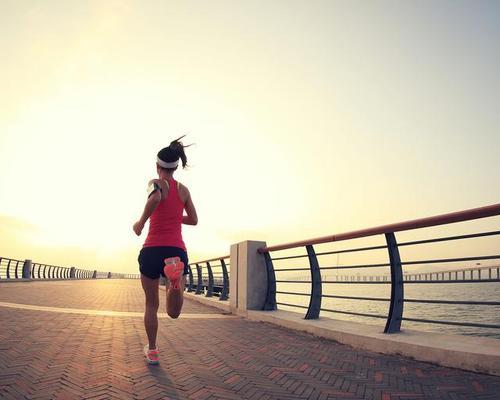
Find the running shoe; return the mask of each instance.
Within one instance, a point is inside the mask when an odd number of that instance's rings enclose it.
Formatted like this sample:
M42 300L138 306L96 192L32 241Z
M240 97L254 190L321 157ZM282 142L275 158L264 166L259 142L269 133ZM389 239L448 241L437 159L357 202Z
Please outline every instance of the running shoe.
M149 349L149 345L147 344L143 347L143 352L145 356L148 363L151 364L158 364L159 362L159 351L158 347L152 350Z
M168 278L171 284L173 289L180 289L180 279L184 270L184 263L180 261L180 257L171 257L164 260L165 264L164 271L165 276Z

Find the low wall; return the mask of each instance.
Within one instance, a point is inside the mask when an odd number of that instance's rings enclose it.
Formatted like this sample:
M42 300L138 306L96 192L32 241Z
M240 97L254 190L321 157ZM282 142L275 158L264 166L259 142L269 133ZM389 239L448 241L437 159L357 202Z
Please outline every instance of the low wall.
M202 304L212 307L216 308L226 313L231 313L230 304L229 306L228 301L220 301L218 297L206 297L204 294L196 295L192 292L184 292L185 299L186 298L192 299Z

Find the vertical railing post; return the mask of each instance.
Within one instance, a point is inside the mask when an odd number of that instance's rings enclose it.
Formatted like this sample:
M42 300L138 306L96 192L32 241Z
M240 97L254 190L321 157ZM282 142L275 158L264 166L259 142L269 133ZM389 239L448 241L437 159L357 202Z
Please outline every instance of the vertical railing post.
M18 278L18 273L19 261L16 261L15 274L15 278L18 279L19 277Z
M26 259L23 264L22 277L23 279L27 279L31 278L31 269L32 261L28 259Z
M214 281L212 269L209 262L206 262L208 273L208 286L207 290L206 297L212 297L213 295L213 291Z
M309 260L311 277L311 291L309 307L305 317L305 319L318 319L320 312L322 296L322 285L321 274L319 266L316 255L314 249L312 245L307 245L306 248Z
M266 298L263 310L270 311L277 309L276 298L276 280L275 273L272 260L268 251L263 253L267 271L267 289Z
M219 300L226 300L228 299L229 289L229 279L226 265L224 259L220 259L221 263L223 275L223 285L222 292L221 292Z
M200 294L203 292L202 273L201 266L198 264L196 264L197 274L197 285L196 289L195 294Z
M389 311L384 333L395 333L400 331L402 319L404 302L404 289L402 267L400 256L396 239L393 232L385 234L389 256L391 272L391 297Z
M192 292L194 287L193 273L192 270L191 265L188 265L188 269L189 281L187 292Z
M9 259L6 270L6 278L9 279L10 279L10 266L11 260Z
M93 272L92 279L97 279L97 270L94 270Z

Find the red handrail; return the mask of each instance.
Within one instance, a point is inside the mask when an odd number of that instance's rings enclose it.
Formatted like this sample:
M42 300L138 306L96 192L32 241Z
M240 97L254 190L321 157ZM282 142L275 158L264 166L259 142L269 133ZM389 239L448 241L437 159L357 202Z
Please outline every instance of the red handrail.
M385 225L359 230L316 238L260 248L257 252L261 253L282 250L309 245L366 237L375 235L435 226L471 220L500 215L500 204L493 205L445 214L419 219Z

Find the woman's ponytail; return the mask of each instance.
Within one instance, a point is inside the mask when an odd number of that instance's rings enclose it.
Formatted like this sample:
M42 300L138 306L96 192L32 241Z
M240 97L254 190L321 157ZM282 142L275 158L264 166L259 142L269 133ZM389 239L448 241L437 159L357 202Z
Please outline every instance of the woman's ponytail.
M171 163L175 162L180 159L182 164L182 167L185 168L187 164L187 157L185 153L185 148L192 145L184 146L180 140L186 136L184 135L177 139L173 140L168 147L163 148L157 155L160 160L166 163ZM163 168L169 170L174 170L178 168L176 167L174 168Z
M170 143L169 147L172 151L182 163L182 167L185 168L187 164L187 158L185 153L184 148L190 146L184 146L180 140L186 136L184 135L176 139Z

